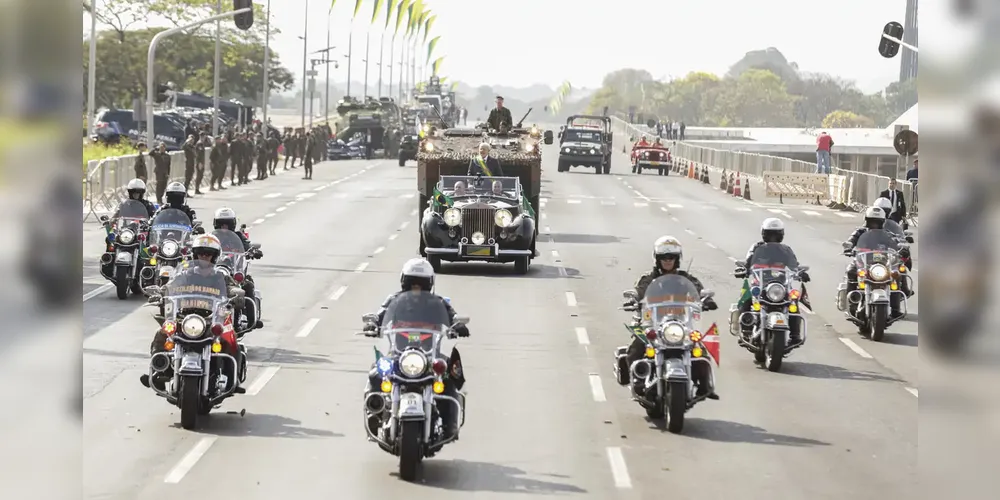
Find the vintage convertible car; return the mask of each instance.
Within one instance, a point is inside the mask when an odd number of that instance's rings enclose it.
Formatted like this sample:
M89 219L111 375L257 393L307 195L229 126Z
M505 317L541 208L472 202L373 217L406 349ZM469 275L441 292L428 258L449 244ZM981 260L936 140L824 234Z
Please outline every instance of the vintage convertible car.
M673 164L672 155L667 147L660 145L639 146L637 145L633 147L631 156L632 162L632 173L641 174L643 169L653 169L657 170L659 175L669 175L669 170Z
M518 177L483 177L459 175L441 175L435 190L436 194L424 212L421 224L423 251L436 271L440 272L442 261L457 262L466 261L513 262L518 275L527 273L532 258L536 231L535 213Z

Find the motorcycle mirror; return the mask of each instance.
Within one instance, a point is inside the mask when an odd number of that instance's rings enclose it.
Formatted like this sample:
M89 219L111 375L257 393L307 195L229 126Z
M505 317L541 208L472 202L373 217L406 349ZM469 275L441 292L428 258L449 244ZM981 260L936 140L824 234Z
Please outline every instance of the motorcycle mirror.
M142 289L144 293L145 293L149 296L158 295L161 291L159 286L149 286Z
M800 266L798 270L801 272L808 271L810 268L811 267L806 265L804 266Z
M369 314L364 314L362 317L362 321L365 323L376 323L378 319L378 315L373 313L367 313Z
M470 321L470 318L466 316L456 316L454 319L455 324L452 326L468 325Z
M715 294L715 292L708 289L703 289L700 294L700 295L703 301L704 300L713 297Z
M205 230L202 226L198 226L193 229L193 234L200 235L201 235L205 234Z
M846 242L842 242L842 247L845 249L850 249L851 247L851 246L850 242L844 241Z
M906 238L906 242L909 243L914 243L914 240L912 236L907 236Z
M254 249L259 249L261 248L261 244L259 243L253 243L252 245L251 243L251 248Z
M108 216L104 215L102 215L99 217L99 221L102 223L106 223L110 220Z
M623 298L630 299L635 299L637 298L637 294L635 290L623 290L622 293Z
M913 232L909 230L904 230L903 233L906 236L912 236L913 234Z
M246 230L247 226L246 224L242 224L240 228L242 230L240 231L245 230Z

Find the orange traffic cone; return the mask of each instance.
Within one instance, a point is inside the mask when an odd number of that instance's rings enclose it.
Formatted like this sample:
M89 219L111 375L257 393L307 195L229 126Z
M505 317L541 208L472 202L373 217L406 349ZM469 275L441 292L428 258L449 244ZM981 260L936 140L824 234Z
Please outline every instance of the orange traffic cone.
M688 166L688 175L687 177L692 180L695 176L695 165L689 161Z
M732 195L735 197L741 197L742 195L741 185L741 181L739 172L736 173L735 183L733 189Z

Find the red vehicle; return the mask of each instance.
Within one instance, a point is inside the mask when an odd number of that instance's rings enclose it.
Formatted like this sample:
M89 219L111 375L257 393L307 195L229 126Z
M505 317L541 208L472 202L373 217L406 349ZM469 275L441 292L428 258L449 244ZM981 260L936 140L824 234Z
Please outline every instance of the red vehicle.
M669 170L673 164L672 155L668 148L660 144L641 145L637 142L633 147L631 155L632 165L632 173L641 174L643 169L656 169L659 175L669 175Z

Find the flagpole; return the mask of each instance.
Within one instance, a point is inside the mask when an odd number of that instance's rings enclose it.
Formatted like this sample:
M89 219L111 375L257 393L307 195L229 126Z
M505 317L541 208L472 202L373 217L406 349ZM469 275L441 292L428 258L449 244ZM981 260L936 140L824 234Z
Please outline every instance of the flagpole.
M391 98L393 95L392 91L393 87L393 72L394 56L394 52L395 34L390 43L390 53L389 76L388 81L389 87L387 95Z
M382 83L383 63L384 49L385 31L384 29L381 37L380 48L380 58L378 63L379 69L379 86L378 95L381 99L382 95Z
M346 96L349 97L351 96L351 77L352 57L353 35L353 18L349 34L349 45L347 57L348 62L347 75L347 87Z

